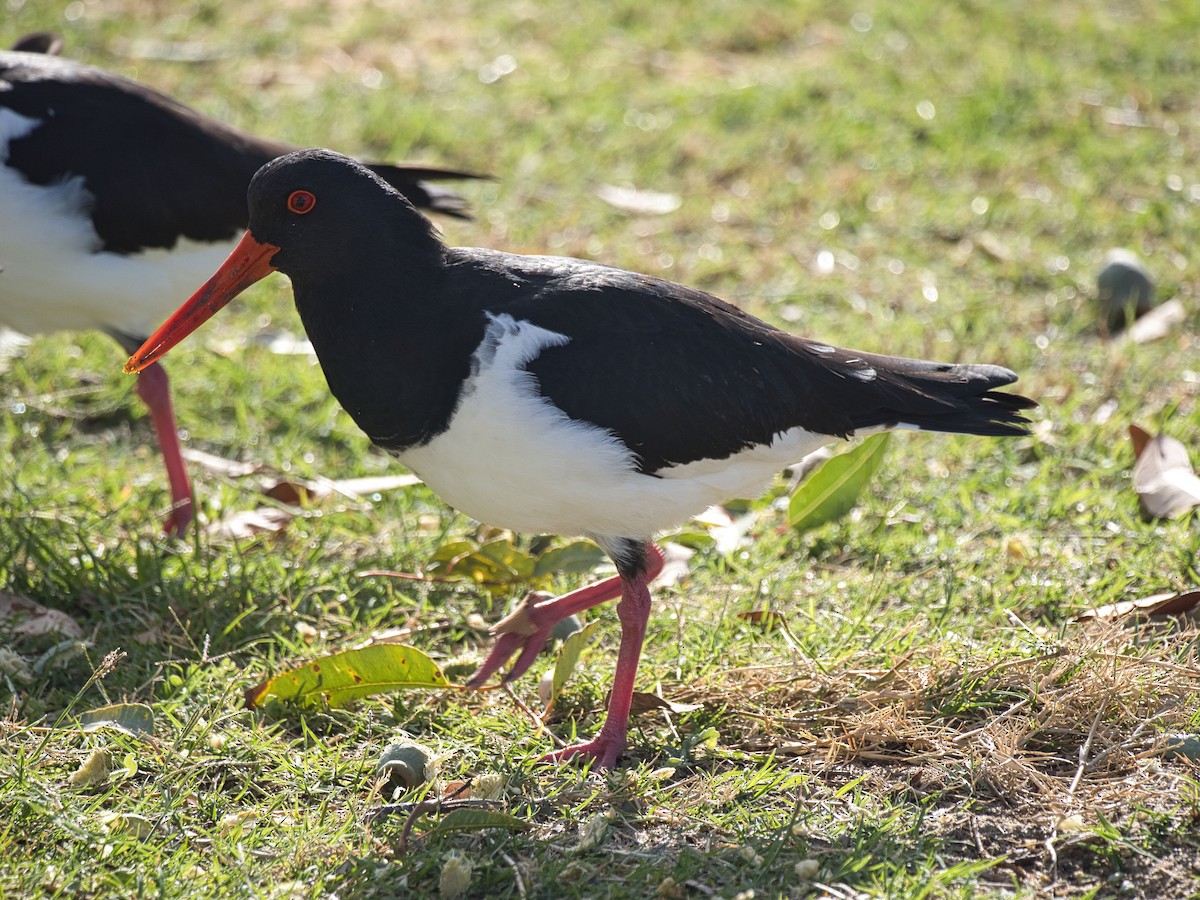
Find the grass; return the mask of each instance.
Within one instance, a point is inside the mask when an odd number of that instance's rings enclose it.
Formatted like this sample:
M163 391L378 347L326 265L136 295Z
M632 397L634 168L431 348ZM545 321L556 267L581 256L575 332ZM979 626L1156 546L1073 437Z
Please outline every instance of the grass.
M685 582L659 591L638 686L700 709L638 717L625 767L607 776L531 764L551 743L503 693L400 694L309 714L246 711L241 691L283 668L408 624L412 642L452 668L469 666L487 642L472 615L492 621L530 585L478 588L360 576L366 569L418 570L446 541L490 536L422 488L312 503L281 535L236 543L158 536L167 496L149 426L111 341L99 334L48 335L0 364L0 588L70 614L86 632L82 643L12 635L0 741L0 895L386 897L435 892L451 853L471 860L470 896L1152 897L1196 895L1198 790L1192 762L1163 753L1167 735L1197 733L1197 633L1187 618L1146 624L1077 622L1083 608L1198 584L1195 520L1144 521L1131 485L1130 421L1194 444L1200 435L1195 357L1200 55L1193 46L1200 9L1185 3L887 3L494 4L480 3L117 3L8 4L0 42L43 27L63 31L70 55L146 81L241 127L295 142L490 171L496 182L466 186L477 220L439 223L449 242L585 256L706 288L790 329L848 346L905 355L1006 363L1043 404L1034 437L1008 441L904 435L854 515L806 536L787 533L772 497L739 507L758 514L745 545L725 555L701 539ZM274 355L257 336L300 331L283 279L273 279L215 320L167 360L188 445L296 478L369 476L391 470L329 397L319 370L307 357ZM505 776L501 807L533 828L424 833L439 817L422 818L403 847L404 815L372 819L385 801L373 771L384 745L406 734L433 749L439 765L430 794L489 773ZM1185 327L1150 345L1102 340L1092 302L1099 259L1112 246L1129 246L1148 260L1162 298L1178 297L1189 310ZM548 727L563 741L597 728L614 659L617 625L611 607ZM151 705L153 739L69 728L71 715L118 700ZM203 518L212 521L260 503L257 480L195 471ZM629 215L595 197L604 183L673 193L682 203L668 216ZM90 785L69 778L96 749L107 751L110 774ZM536 706L533 675L514 690Z

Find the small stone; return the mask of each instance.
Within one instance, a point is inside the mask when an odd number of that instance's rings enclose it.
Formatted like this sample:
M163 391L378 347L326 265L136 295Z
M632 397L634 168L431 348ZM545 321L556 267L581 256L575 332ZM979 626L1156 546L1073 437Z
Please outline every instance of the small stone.
M1064 834L1077 833L1085 831L1087 827L1082 815L1076 813L1061 818L1056 825L1056 830Z
M554 671L552 669L546 671L539 680L537 688L539 698L544 706L549 704L553 696L553 689Z
M1133 320L1150 311L1155 306L1155 285L1143 263L1136 254L1126 249L1117 248L1109 251L1105 256L1097 281L1097 301L1103 325L1111 332L1117 332L1131 324Z
M583 624L577 615L570 615L556 623L552 626L551 633L551 638L556 641L564 641L572 635L582 630Z
M1200 759L1200 736L1194 734L1178 733L1167 735L1165 739L1166 749L1162 756L1164 760L1184 760L1194 762Z

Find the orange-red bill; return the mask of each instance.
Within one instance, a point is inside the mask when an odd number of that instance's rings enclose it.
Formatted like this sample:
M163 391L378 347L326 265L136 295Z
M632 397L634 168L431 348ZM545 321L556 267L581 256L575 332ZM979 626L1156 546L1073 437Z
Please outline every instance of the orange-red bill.
M151 336L126 363L123 370L127 374L137 373L154 363L248 287L276 270L270 261L279 248L271 244L260 242L247 231L233 251L216 273Z

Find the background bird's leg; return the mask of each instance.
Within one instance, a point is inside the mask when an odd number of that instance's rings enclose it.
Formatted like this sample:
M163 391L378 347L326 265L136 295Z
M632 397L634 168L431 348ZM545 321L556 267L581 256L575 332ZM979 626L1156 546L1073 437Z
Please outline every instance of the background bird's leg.
M517 650L522 652L503 680L508 683L528 670L545 644L553 627L558 621L626 593L626 585L621 576L615 576L549 600L531 600L531 594L509 615L494 626L492 632L499 635L488 656L467 683L467 687L480 688ZM646 542L643 565L645 579L648 584L661 570L664 562L661 550L651 542Z
M137 394L148 407L167 471L173 507L164 525L164 529L169 535L178 536L186 531L193 518L193 496L183 457L171 400L168 378L161 364L155 363L141 372L137 380Z
M639 572L633 576L624 580L624 589L617 611L622 627L621 640L605 722L596 737L583 744L551 752L540 758L545 762L559 762L579 756L592 757L600 768L609 768L615 765L626 744L628 724L636 675L646 631L651 605L651 598L648 585L652 577L645 572Z

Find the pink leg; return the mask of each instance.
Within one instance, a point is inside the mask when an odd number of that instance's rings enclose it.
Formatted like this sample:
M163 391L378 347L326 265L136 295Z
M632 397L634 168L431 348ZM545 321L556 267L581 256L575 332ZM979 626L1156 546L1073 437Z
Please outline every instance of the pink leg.
M624 585L623 595L617 609L622 628L621 642L605 722L596 737L582 744L549 753L540 758L544 762L560 762L579 757L592 758L600 769L613 767L625 747L635 679L651 607L651 600L648 584L651 576L640 574Z
M554 625L563 619L626 593L626 586L618 575L549 600L534 600L535 594L531 594L509 615L492 627L492 633L499 635L489 655L467 683L469 688L480 688L517 650L521 651L517 660L502 681L511 682L528 670L545 644ZM647 583L659 574L664 562L661 550L651 542L647 542L646 570L644 577Z
M167 471L173 507L164 525L167 534L177 536L183 534L191 523L193 515L193 501L191 487L182 455L170 394L167 375L160 364L154 363L141 372L137 381L137 393L149 409Z

